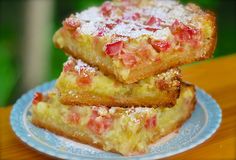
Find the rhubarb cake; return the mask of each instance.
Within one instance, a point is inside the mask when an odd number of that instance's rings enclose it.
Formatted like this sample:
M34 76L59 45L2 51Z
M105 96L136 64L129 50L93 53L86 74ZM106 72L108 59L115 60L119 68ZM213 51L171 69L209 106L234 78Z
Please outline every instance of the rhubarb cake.
M92 67L80 60L77 60L71 57L69 57L68 61L64 65L63 70L59 78L57 79L56 86L60 94L60 99L61 103L68 105L95 105L118 106L141 106L139 105L154 107L154 104L156 107L160 106L171 107L175 105L176 101L179 96L181 79L179 69L171 69L167 71L157 75L149 77L132 84L124 84L118 81L112 77L105 75L96 68Z
M129 108L98 106L88 106L68 105L64 105L60 103L57 90L54 90L47 93L36 93L32 102L32 121L35 125L48 130L52 132L78 141L79 142L91 145L107 151L117 152L125 156L143 154L149 151L149 145L154 143L164 136L176 130L190 117L195 105L195 90L193 86L182 84L180 96L175 106L171 108L162 107L156 108L135 107Z
M136 1L128 0L117 0L111 2L109 1L105 2L99 7L92 7L80 13L76 13L71 15L63 21L63 25L55 34L53 40L56 46L75 58L81 59L91 65L95 65L104 73L113 75L121 82L129 84L178 66L211 57L215 47L216 39L216 27L215 16L210 12L201 10L197 5L193 4L183 5L176 1L166 0L140 0Z

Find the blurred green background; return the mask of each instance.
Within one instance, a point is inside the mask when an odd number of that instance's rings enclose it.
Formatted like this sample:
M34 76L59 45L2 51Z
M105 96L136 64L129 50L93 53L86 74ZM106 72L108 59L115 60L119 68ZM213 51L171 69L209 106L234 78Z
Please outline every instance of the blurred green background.
M63 19L76 11L80 11L90 6L102 4L103 0L70 0L66 1L58 0L1 0L0 3L0 106L6 106L10 104L13 104L18 97L27 90L46 81L54 79L58 77L62 67L62 63L66 60L66 56L59 50L54 47L51 40L54 32L60 27ZM193 2L200 5L203 8L211 10L216 13L218 26L218 42L214 57L218 57L236 53L236 45L235 41L236 31L236 0L180 0L184 3Z

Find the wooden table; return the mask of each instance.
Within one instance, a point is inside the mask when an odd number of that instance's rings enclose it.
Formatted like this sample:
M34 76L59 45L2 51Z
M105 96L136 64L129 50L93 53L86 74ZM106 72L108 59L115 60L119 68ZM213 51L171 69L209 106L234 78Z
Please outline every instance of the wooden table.
M170 157L165 159L172 160L178 159L185 160L193 159L212 160L216 159L219 160L231 160L236 159L236 53L234 55L189 65L182 67L183 71L182 71L184 79L195 84L204 89L215 98L220 105L222 109L223 113L223 119L222 123L220 127L217 131L212 137L202 144L190 150L180 154ZM23 143L16 137L11 128L9 122L9 117L12 107L8 107L0 109L1 116L0 127L0 141L1 144L0 149L0 159L32 159L36 160L47 159L53 159L53 158L43 154L29 147Z

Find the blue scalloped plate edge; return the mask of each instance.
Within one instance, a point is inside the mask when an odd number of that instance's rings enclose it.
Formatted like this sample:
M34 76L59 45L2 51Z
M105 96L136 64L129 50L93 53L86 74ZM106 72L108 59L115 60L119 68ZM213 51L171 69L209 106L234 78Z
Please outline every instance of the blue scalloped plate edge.
M51 156L60 158L65 159L79 159L77 158L89 159L94 158L89 156L78 157L65 154L62 154L62 153L55 150L51 150L47 148L40 143L36 142L29 137L27 137L27 133L24 128L21 127L23 126L17 125L18 120L19 121L20 121L19 116L13 116L16 114L23 114L22 111L22 107L24 108L30 104L32 99L35 92L44 92L54 87L55 81L54 79L53 81L45 83L44 84L34 88L21 96L15 103L11 112L10 119L10 123L12 128L14 132L22 141L30 146L35 149L43 153L47 154ZM214 99L203 90L198 87L196 87L196 93L197 99L200 104L205 106L209 117L209 120L211 120L207 129L203 130L203 134L202 132L196 141L192 141L191 145L176 150L165 154L158 155L154 153L153 154L149 154L148 157L113 157L116 159L156 159L163 158L171 156L178 154L193 148L198 145L202 143L212 136L216 131L219 127L222 120L222 112L219 105L217 103Z

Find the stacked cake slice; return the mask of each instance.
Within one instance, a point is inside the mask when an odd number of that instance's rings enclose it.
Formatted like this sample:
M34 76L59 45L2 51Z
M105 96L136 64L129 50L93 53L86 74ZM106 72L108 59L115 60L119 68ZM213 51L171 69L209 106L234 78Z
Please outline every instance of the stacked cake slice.
M134 155L146 153L149 145L155 142L162 137L176 130L190 117L195 105L195 90L193 86L182 81L178 66L211 57L215 47L216 40L215 17L210 13L202 11L199 7L193 4L183 5L175 1L153 0L115 0L111 2L105 2L99 7L92 7L80 13L74 14L64 20L63 25L55 34L53 40L56 46L70 56L64 64L62 72L56 83L55 88L47 93L36 93L32 103L32 122L39 127L45 128L57 134L71 138L83 143L95 146L107 151L111 151L126 155Z
M167 106L171 107L176 103L176 99L179 97L180 87L180 71L177 69L171 69L163 73L149 77L132 84L124 84L118 81L111 76L106 76L100 71L86 64L80 60L76 60L72 58L68 58L70 59L64 64L64 68L59 78L58 78L56 86L60 93L60 101L65 104L83 104L90 105L125 106L130 107L135 105L138 106L142 105L145 106L155 105L162 106Z

